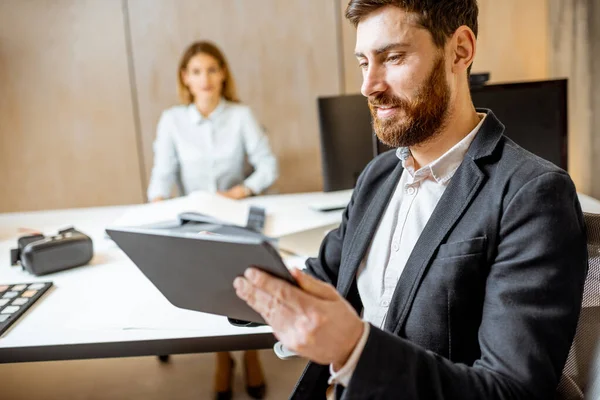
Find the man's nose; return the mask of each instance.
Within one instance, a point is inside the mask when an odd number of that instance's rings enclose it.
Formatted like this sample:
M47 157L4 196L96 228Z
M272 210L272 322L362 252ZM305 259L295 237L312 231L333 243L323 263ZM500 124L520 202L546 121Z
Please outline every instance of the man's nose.
M363 74L363 83L361 87L361 93L366 97L371 97L378 94L383 92L387 89L387 85L385 81L385 76L383 68L381 68L374 66L369 66Z

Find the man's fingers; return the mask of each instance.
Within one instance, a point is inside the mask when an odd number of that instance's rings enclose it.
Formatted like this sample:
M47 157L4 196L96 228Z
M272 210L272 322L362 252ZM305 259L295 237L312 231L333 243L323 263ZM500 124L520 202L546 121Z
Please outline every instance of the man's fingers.
M248 268L244 275L253 285L266 292L276 297L281 301L287 304L293 309L298 311L302 310L301 304L306 301L312 296L325 300L335 300L339 298L339 294L334 287L294 268L291 271L292 276L295 278L302 290L301 290L282 280L274 277L266 273L255 268Z
M239 277L234 280L234 287L236 290L236 294L252 308L259 313L269 322L267 319L274 313L273 309L279 305L272 296L270 296L254 287L247 279Z
M290 272L296 280L301 288L308 293L314 296L324 300L336 300L340 296L335 288L331 285L327 283L321 281L299 270L300 269L293 268Z
M290 322L283 320L287 318L293 321L293 313L285 304L275 297L255 286L245 278L239 277L234 280L234 287L238 296L263 317L268 324L273 327L279 326L283 323L287 324Z
M303 310L302 304L309 300L307 294L285 281L255 268L248 268L244 274L245 278L255 287L273 296L296 312L302 312Z

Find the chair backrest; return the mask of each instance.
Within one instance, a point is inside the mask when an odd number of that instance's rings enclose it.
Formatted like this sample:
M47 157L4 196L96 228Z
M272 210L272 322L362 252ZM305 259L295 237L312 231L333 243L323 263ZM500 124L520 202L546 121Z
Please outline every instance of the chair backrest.
M600 399L600 345L597 345L596 348L595 360L593 365L588 376L588 380L586 389L585 398L589 400L596 400Z
M588 261L588 273L586 278L582 306L576 333L562 376L561 381L557 389L557 398L562 400L587 399L600 400L600 348L599 344L600 340L600 215L584 213L587 235Z

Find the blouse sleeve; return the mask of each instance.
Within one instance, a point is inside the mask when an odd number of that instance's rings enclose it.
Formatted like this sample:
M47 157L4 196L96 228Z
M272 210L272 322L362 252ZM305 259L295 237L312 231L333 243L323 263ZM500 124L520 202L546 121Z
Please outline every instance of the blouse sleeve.
M258 194L265 190L274 183L278 176L278 164L276 159L271 150L268 139L263 130L250 110L248 108L243 129L244 143L250 164L254 167L254 173L247 178L244 183L253 193Z
M166 198L170 196L173 185L175 183L179 167L179 161L172 134L173 129L168 112L163 112L158 124L156 138L153 145L154 153L154 163L147 193L148 198L150 201L159 197Z

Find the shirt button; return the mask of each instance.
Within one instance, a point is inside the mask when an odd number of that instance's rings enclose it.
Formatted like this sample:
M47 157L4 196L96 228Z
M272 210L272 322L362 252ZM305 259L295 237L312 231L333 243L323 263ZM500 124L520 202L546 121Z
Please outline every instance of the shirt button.
M387 307L389 306L390 302L389 300L382 300L381 303L382 306Z
M415 194L416 190L414 187L410 186L409 185L406 189L406 193L411 196Z
M399 245L397 242L393 244L393 250L397 252L398 250L399 252Z

